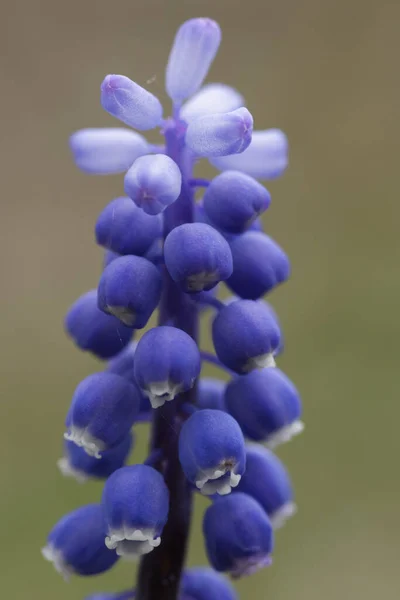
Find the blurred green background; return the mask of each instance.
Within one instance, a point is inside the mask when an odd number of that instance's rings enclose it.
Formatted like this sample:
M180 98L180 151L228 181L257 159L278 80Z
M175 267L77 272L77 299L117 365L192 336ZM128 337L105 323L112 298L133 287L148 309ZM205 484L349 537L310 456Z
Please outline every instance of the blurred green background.
M81 378L101 366L88 356L80 354L63 333L62 319L67 308L79 294L97 284L102 254L93 241L93 227L97 214L112 197L122 192L122 177L90 178L75 170L67 146L68 135L76 128L115 124L99 105L99 84L108 72L124 73L166 100L163 90L164 65L177 26L191 16L211 16L223 27L223 43L208 80L236 85L244 94L258 128L279 127L286 131L291 143L291 166L284 178L269 185L274 202L265 220L266 229L291 255L294 277L271 297L284 325L287 349L279 364L297 383L304 399L306 432L279 452L293 475L300 511L278 535L273 567L237 585L244 600L399 599L400 515L398 337L400 332L399 227L398 178L400 85L398 75L400 4L392 0L202 0L68 0L3 0L0 24L1 68L1 236L1 373L0 434L1 600L78 600L90 591L124 589L134 577L131 565L121 564L106 576L84 581L75 578L68 586L39 555L49 528L67 511L100 497L100 484L81 486L60 476L55 464L61 450L63 422L72 392ZM191 565L205 561L200 522L203 503L198 501L189 558ZM141 427L136 458L144 457L147 429Z

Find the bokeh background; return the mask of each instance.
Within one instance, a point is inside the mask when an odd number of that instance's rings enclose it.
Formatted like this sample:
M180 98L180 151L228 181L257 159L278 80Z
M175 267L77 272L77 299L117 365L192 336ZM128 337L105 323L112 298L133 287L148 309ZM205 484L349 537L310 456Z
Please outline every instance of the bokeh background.
M110 199L122 192L122 177L92 178L79 173L72 164L67 143L70 132L80 127L113 125L113 119L100 110L99 83L108 72L125 73L164 99L163 70L175 29L183 20L197 15L217 18L223 29L223 43L208 79L234 85L243 91L258 128L279 127L286 131L291 141L291 166L284 178L269 185L274 202L265 220L266 230L286 248L293 262L293 278L270 297L283 322L288 349L279 363L301 389L305 408L306 432L279 452L292 472L300 513L278 534L274 567L238 584L243 600L397 599L400 595L399 565L400 541L399 333L400 319L398 163L400 86L398 73L400 4L392 0L126 0L2 0L0 21L1 71L1 186L0 241L1 281L0 440L1 598L13 600L78 600L91 591L124 589L133 578L132 567L126 564L97 579L65 583L39 555L47 532L60 516L83 503L98 500L102 485L81 486L61 477L54 465L60 454L64 418L73 390L80 379L101 365L77 351L63 333L62 317L75 297L97 284L103 252L94 245L93 227L97 214ZM191 565L206 561L199 524L204 503L198 501L189 558ZM147 431L143 426L138 432L137 460L144 457ZM199 173L209 175L212 171L201 167Z

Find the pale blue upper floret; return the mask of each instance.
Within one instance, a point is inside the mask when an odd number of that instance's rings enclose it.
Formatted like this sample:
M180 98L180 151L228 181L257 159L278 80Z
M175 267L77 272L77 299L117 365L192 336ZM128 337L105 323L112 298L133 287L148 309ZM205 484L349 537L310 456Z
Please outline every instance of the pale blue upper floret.
M280 346L281 334L275 315L265 303L246 300L238 300L232 302L220 310L213 322L212 329L213 344L217 355L223 364L239 374L244 374L256 369L275 366L274 355Z
M85 576L99 574L111 568L118 559L117 553L106 548L104 541L105 532L102 507L97 504L90 504L79 508L63 517L54 527L49 534L46 545L42 550L43 556L52 563L57 571L67 580L73 573Z
M177 200L181 191L182 179L181 173L177 165L169 156L162 154L146 156L138 158L126 174L124 182L125 193L132 199L137 206L150 215L155 215L163 211L171 204Z
M101 103L104 109L112 115L124 123L136 129L143 130L152 129L162 124L163 109L159 100L152 94L128 78L122 75L107 75L101 85Z
M205 85L182 106L179 115L182 120L189 123L195 119L207 115L219 113L229 113L246 105L243 96L235 89L227 85L220 83L211 83Z
M187 21L181 25L176 35L169 57L166 70L166 90L171 99L178 104L196 92L202 84L214 59L219 47L221 39L221 31L219 25L213 20L206 18L196 18Z
M149 153L150 147L148 143L143 136L131 130L120 128L86 128L78 131L71 135L70 140L70 147L73 153L77 166L83 171L92 174L113 174L125 172L133 163L139 157Z
M218 571L228 572L234 577L239 577L251 574L271 563L271 553L273 549L274 539L272 526L268 516L260 504L253 497L238 492L216 500L205 512L203 523L203 530L208 558L212 566Z
M204 409L193 413L184 424L181 431L179 441L179 459L186 477L193 484L205 495L212 495L216 493L222 495L230 494L232 488L237 486L245 470L245 445L242 432L237 422L228 413L218 410Z
M294 502L293 491L289 474L282 461L271 451L257 444L252 444L247 447L246 456L246 470L238 486L235 491L246 493L256 499L268 514L274 529L280 528L286 521L290 517L296 512L296 506Z
M112 316L104 313L98 308L97 290L90 290L75 301L66 315L64 323L66 331L80 349L91 352L99 358L103 359L107 359L112 357L119 353L131 340L133 335L133 331L122 324L119 320Z
M194 340L182 330L174 327L166 326L159 326L146 332L139 341L135 354L134 365L134 375L139 386L148 396L153 408L158 408L166 402L174 399L176 395L192 388L200 372L201 363L199 350Z
M164 246L164 256L166 267L173 280L181 286L185 292L194 293L211 289L219 282L227 279L233 272L232 257L229 244L219 232L209 225L201 223L187 223L174 228L167 236Z
M67 432L64 437L82 447L90 455L100 459L101 453L119 444L129 433L139 411L140 398L136 387L125 379L112 373L103 372L93 374L85 378L76 388L66 420Z
M287 376L280 369L265 369L253 371L244 377L234 378L227 386L225 394L225 402L227 409L238 422L247 438L259 442L263 442L272 447L288 441L295 435L300 433L304 427L301 421L302 408L300 396L296 388Z
M116 317L126 325L138 329L144 328L160 300L162 288L162 279L159 270L147 259L137 256L128 255L113 260L104 270L99 282L98 291L98 305L101 310Z
M121 468L113 473L106 482L103 492L102 503L107 531L106 546L111 549L115 549L118 555L133 558L150 552L161 543L161 537L162 531L167 521L169 508L169 492L162 475L150 466L142 465L134 465Z

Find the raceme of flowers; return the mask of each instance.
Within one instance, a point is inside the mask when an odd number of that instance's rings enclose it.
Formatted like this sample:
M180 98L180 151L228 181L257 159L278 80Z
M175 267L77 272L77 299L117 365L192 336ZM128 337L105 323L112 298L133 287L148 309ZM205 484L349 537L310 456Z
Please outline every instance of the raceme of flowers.
M124 174L125 196L114 198L100 213L95 228L96 242L105 249L104 268L97 288L86 292L70 307L64 325L75 345L104 361L104 370L89 375L77 385L65 422L64 456L57 463L62 474L82 482L92 479L105 479L103 497L66 515L51 530L43 554L62 575L96 575L109 569L121 558L141 558L137 590L126 581L127 591L115 594L94 594L90 600L130 599L234 600L238 595L223 573L240 578L270 564L275 532L295 511L292 485L284 465L271 449L302 431L300 398L295 386L274 362L283 348L281 328L273 308L261 298L290 277L289 259L279 245L262 231L260 217L270 206L271 196L259 181L281 176L287 165L288 146L285 135L277 129L253 130L253 119L240 93L223 83L202 85L222 39L219 25L206 17L186 21L177 32L166 67L166 89L173 106L172 117L164 118L162 105L155 96L123 75L107 75L101 85L102 108L127 126L140 131L158 128L165 140L158 146L148 143L142 135L129 128L89 128L72 134L70 144L75 162L83 172L95 174ZM201 493L211 500L203 518L204 542L211 568L182 569L193 493ZM152 422L150 451L145 464L127 464L135 440L134 427L140 422ZM199 319L207 309L213 311L212 334L215 355L199 349ZM194 177L194 167L204 157L221 172L210 181ZM229 374L229 382L200 376L202 365L209 361ZM224 302L216 297L223 282L234 295ZM158 325L138 337L158 308ZM158 569L164 569L161 582Z

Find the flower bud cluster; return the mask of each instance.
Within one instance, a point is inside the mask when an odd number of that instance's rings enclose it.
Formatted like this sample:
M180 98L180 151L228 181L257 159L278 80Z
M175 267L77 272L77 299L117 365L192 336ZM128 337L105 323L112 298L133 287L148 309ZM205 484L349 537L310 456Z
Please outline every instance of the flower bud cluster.
M255 179L270 179L283 173L287 164L287 140L279 130L253 131L253 119L238 91L222 84L202 85L221 42L221 28L211 19L190 19L179 28L166 68L166 90L173 103L173 117L164 118L162 105L155 96L123 75L107 75L101 86L102 107L127 126L143 131L158 127L165 138L162 146L151 146L140 133L124 128L80 130L71 136L70 145L77 167L89 174L124 173L125 196L112 199L100 213L95 228L95 242L105 250L103 269L97 288L82 295L71 307L65 319L65 329L77 346L104 361L103 371L87 376L75 389L67 416L63 457L57 462L61 473L82 482L92 478L106 480L99 503L85 506L64 517L52 530L42 554L63 574L93 575L109 569L120 557L134 559L148 554L171 563L177 558L168 554L175 535L169 523L179 521L179 509L195 491L209 497L210 503L204 515L203 534L211 568L189 569L176 578L183 565L175 566L176 600L238 600L233 587L217 570L239 578L270 564L275 530L295 511L291 482L285 467L271 449L301 431L301 403L297 389L274 362L284 346L280 325L273 308L261 298L290 277L289 259L277 243L263 232L260 217L271 205L270 192ZM135 439L133 428L140 422L153 421L152 446L144 465L128 461ZM215 311L211 329L215 355L199 349L199 320L205 306ZM193 178L194 166L203 156L221 171L211 182ZM202 365L209 360L230 374L230 381L200 377ZM113 594L94 594L91 600L134 598L134 590ZM224 303L216 297L223 282L236 296ZM138 335L137 331L146 328L158 308L158 325ZM195 203L195 190L205 187L202 201ZM170 481L184 479L184 492ZM143 558L142 569L151 564Z

